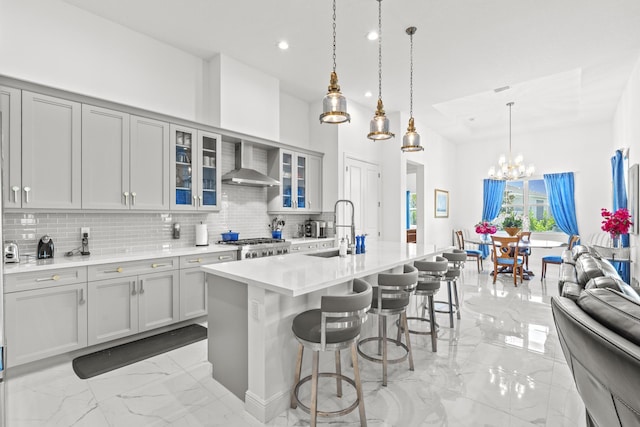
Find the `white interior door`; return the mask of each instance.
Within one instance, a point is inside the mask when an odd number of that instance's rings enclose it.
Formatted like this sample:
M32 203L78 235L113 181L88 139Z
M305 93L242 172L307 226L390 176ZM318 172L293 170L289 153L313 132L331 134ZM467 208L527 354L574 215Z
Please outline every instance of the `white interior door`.
M355 211L355 218L356 234L366 234L368 240L377 240L380 234L379 229L380 193L380 173L378 164L369 163L349 157L345 157L345 198L350 200L354 203ZM349 218L349 213L347 208L341 212L342 218Z

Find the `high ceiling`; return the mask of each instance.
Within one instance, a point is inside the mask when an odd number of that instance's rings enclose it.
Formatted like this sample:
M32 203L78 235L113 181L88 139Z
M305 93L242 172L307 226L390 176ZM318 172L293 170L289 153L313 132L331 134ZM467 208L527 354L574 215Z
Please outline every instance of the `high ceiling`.
M383 69L382 96L387 112L409 110L409 36L404 32L409 25L418 27L414 39L414 115L421 126L427 126L453 141L467 141L505 133L508 125L507 102L513 101L513 130L536 130L582 121L610 120L625 84L640 55L640 0L387 0L382 2L383 44ZM221 52L279 79L282 90L307 101L319 101L325 94L331 68L331 0L322 0L65 0L66 2L203 58L209 58ZM378 2L374 0L337 0L337 70L343 92L347 98L374 110L377 94L377 42L366 39L367 32L377 29ZM286 39L291 47L286 51L278 50L276 43ZM372 98L364 97L366 90L375 94ZM510 88L499 92L493 90L506 86Z

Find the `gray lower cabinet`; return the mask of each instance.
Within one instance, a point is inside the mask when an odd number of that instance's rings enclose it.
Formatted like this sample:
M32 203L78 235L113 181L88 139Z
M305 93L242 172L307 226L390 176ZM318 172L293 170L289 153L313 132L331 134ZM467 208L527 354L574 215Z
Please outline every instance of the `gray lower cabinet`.
M179 311L179 271L167 271L155 273L89 282L88 287L89 314L88 321L88 344L92 345L112 340L170 324L178 321Z
M87 346L87 286L85 282L76 284L53 286L48 288L9 293L5 294L5 325L7 346L6 351L8 366L13 366L76 350Z
M180 257L180 320L184 320L206 315L207 313L207 294L206 277L205 273L200 270L199 266L229 261L233 261L237 259L237 250L210 254L187 256Z

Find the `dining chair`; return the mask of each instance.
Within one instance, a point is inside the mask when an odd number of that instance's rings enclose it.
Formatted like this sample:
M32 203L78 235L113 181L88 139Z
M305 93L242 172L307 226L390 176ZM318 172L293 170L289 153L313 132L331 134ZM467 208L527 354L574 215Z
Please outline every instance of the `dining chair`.
M479 273L483 268L483 264L482 251L475 249L465 249L463 230L459 230L455 231L458 249L465 251L468 257L476 259L478 271Z
M523 256L523 260L525 264L525 270L529 271L528 261L531 254L531 248L527 246L528 247L520 247L519 250L520 255ZM531 238L531 231L520 231L517 235L522 243L529 243Z
M559 265L563 262L561 256L557 255L550 255L542 257L542 267L541 280L545 278L547 268L547 264L555 264ZM579 235L574 235L569 236L568 245L568 250L571 250L577 243L580 239Z
M524 261L519 252L519 247L520 237L516 236L512 237L503 237L491 236L492 242L492 259L494 264L493 281L495 285L498 274L508 268L512 268L514 285L517 286L517 277L519 273L521 284L523 280Z

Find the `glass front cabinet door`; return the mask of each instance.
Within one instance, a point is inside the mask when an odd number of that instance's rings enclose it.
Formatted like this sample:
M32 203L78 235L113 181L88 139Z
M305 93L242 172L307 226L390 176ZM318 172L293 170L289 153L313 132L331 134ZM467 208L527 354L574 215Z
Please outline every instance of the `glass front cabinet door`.
M171 158L172 196L171 209L176 210L219 210L219 195L221 173L220 168L220 154L221 140L219 135L204 131L171 124L171 139L172 145Z
M308 211L308 158L306 154L292 152L280 149L269 153L270 158L269 161L270 164L279 166L279 171L275 174L270 171L270 175L278 178L282 184L278 187L273 187L268 189L269 202L268 207L269 212ZM273 155L274 152L279 153L277 160Z

